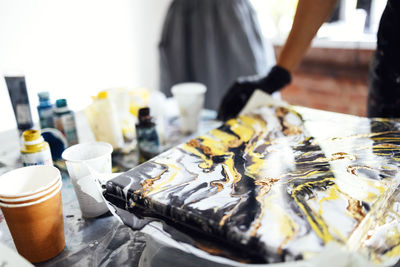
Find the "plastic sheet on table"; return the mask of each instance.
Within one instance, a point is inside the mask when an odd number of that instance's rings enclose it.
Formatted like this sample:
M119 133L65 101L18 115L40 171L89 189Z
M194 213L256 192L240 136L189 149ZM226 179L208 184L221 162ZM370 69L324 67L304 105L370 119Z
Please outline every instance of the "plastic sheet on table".
M69 235L68 246L64 252L56 258L51 260L51 265L58 266L131 266L137 266L139 261L140 256L145 246L145 236L141 232L134 231L114 220L106 229L102 229L102 226L98 225L96 227L92 227L93 231L89 231L80 236ZM74 231L74 228L80 228L79 224L70 227L65 231ZM50 262L45 262L37 266L48 266ZM92 235L96 235L96 239L91 238ZM94 231L100 232L96 234Z
M115 205L108 203L110 208L114 210L113 214L117 216L124 215L119 218L127 224L134 228L141 227L140 233L144 234L146 244L139 260L139 266L144 267L156 267L154 266L174 267L178 264L181 266L193 266L197 267L212 266L222 267L227 266L248 267L255 266L278 267L293 267L342 266L380 266L370 262L364 254L353 252L334 244L328 244L320 254L311 260L302 260L283 263L263 264L248 264L237 261L221 256L213 255L194 246L195 240L191 237L159 221L148 221L140 219L133 214L128 215L128 212L121 214L119 209L115 213ZM128 216L131 219L127 220Z

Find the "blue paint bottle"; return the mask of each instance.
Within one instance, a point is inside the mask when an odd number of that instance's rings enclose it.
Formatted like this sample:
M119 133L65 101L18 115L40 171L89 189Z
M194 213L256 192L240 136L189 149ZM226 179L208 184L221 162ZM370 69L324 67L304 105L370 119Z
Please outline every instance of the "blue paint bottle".
M152 121L152 117L150 115L150 108L146 107L139 109L139 117L138 115L139 122L136 126L137 144L139 155L139 163L142 163L152 158L160 153L160 145L155 123Z
M54 128L53 115L53 106L50 101L49 94L48 92L42 92L38 93L39 100L39 104L37 107L38 112L40 121L40 126L42 129L47 128Z

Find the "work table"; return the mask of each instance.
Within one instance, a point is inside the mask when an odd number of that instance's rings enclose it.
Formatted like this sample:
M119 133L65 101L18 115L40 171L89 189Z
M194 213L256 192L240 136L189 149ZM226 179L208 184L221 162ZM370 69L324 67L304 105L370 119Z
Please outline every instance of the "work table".
M114 195L122 200L147 198L158 205L179 205L181 212L188 208L193 212L207 211L207 218L232 227L237 223L249 226L232 235L235 240L247 235L257 236L267 229L273 229L274 236L261 236L263 242L278 241L273 249L277 248L276 253L285 252L289 259L299 253L304 258L303 252L310 248L303 245L311 245L311 249L318 251L322 245L332 240L353 246L352 250L368 246L374 259L396 258L397 239L395 218L400 196L397 185L400 129L400 122L396 120L369 119L299 107L280 108L250 117L243 117L228 122L220 128L197 136L186 137L187 143L180 145L118 178L107 188L112 193L113 187L125 188L127 179L135 173L139 175L153 173L155 178L148 176L146 181L132 183L129 197ZM96 266L109 264L136 265L143 259L143 249L151 246L146 235L120 223L117 218L108 213L95 219L82 219L74 191L68 177L64 175L62 193L66 242L66 248L60 255L40 266L66 266L71 265ZM0 161L6 163L0 168L1 173L18 166L18 135L9 131L0 135L0 140L3 145ZM256 212L251 217L246 215L246 209L234 208L240 198L231 195L231 203L221 208L218 201L229 197L230 188L238 188L237 194L248 194L248 190L240 192L242 187L254 189L254 200L248 208ZM170 262L189 262L195 264L210 265L214 264L181 252ZM197 173L203 176L193 184L189 202L185 203L185 186L180 189L181 182L190 183L192 175ZM14 246L5 222L0 220L0 241L10 247ZM215 175L225 173L226 177L212 176L213 183L207 183L210 191L198 190L195 183L208 180L207 175L215 171ZM239 157L244 150L246 171L238 169L236 160L229 162L229 155ZM178 168L189 175L167 176L174 173L161 168ZM285 201L262 202L261 198L275 196ZM283 221L291 222L293 227L276 229ZM218 234L223 234L211 224L199 222ZM264 162L259 160L270 154L273 162ZM228 169L221 173L219 163L224 163ZM243 142L252 146L237 151ZM375 232L368 232L368 224L372 222ZM172 194L171 203L162 191ZM235 173L239 175L231 181L227 177ZM285 192L295 199L291 201L284 196ZM263 213L276 214L271 217L263 217ZM174 214L179 217L188 215L183 212ZM214 201L207 201L207 194L213 197ZM158 176L158 170L169 175ZM224 146L231 147L231 151L224 151ZM350 179L343 181L343 173ZM302 241L302 246L296 245L297 240ZM120 205L121 211L129 206ZM280 240L285 235L291 239ZM147 204L138 201L138 206ZM290 210L296 205L301 208ZM358 223L367 225L359 228ZM279 257L271 260L279 262ZM250 187L252 179L256 182ZM215 214L209 213L210 208ZM197 163L191 163L194 158Z

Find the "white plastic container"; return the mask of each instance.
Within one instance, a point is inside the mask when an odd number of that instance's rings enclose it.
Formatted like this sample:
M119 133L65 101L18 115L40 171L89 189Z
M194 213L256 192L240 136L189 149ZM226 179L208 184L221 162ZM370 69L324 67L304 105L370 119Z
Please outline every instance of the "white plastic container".
M91 174L92 172L104 174L106 173L111 174L112 170L111 154L113 149L110 144L103 142L94 142L90 143L85 143L74 145L63 152L62 156L66 163L69 175L79 202L83 217L97 217L107 212L108 210L106 203L104 202L95 182L95 178Z
M180 126L181 132L186 134L190 133L194 133L197 131L200 117L200 113L203 107L206 89L206 86L200 83L181 83L173 86L171 90L174 98L177 100L180 116Z
M91 106L89 106L85 112L92 130L97 141L104 142L111 144L113 148L122 148L124 143L123 136L119 119L116 108L109 97L107 90L99 93L97 97L94 98L94 101Z

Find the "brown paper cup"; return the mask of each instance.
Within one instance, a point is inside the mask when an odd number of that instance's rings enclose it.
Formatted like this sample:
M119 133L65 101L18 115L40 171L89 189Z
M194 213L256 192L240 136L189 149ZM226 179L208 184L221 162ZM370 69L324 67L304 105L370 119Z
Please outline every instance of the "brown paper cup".
M35 202L53 193L54 193L54 191L58 190L62 183L61 178L58 182L49 188L45 190L40 192L37 194L24 197L16 198L4 198L0 197L0 203L9 204L19 204Z
M1 208L7 224L9 228L18 252L29 261L33 263L42 262L50 259L58 255L63 250L65 246L64 227L62 211L61 192L61 183L60 186L49 194L33 202L18 204L10 204L0 203Z
M28 194L22 194L18 196L2 196L0 193L0 199L7 200L7 199L14 200L12 199L27 198L32 197L41 196L46 193L49 189L50 188L57 186L60 180L61 182L61 177L58 177L60 178L55 180L54 179L53 184L52 183L49 187L45 188L42 189L37 192Z
M35 166L30 166L16 169L6 173L0 176L0 198L6 198L15 199L17 198L33 196L33 195L38 196L44 191L53 186L62 178L58 169L52 166L46 165L37 165Z

